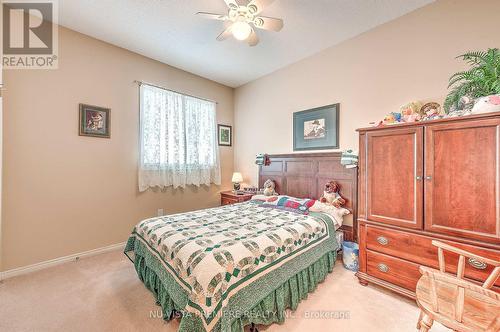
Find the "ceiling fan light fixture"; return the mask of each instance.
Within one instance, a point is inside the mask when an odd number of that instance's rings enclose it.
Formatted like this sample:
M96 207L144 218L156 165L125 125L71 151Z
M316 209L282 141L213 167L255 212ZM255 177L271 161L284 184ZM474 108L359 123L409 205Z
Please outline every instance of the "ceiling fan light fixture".
M239 5L243 0L223 0L228 8L227 15L204 12L199 12L195 14L207 19L218 20L224 22L224 30L217 36L216 40L221 41L225 40L232 35L236 39L240 41L246 41L249 46L256 46L260 41L255 29L279 32L283 27L283 19L264 16L259 16L264 9L276 0L247 0L247 5Z
M252 14L255 14L258 10L258 8L254 5L252 4L247 7L249 12Z
M238 21L233 24L232 29L232 33L234 37L238 40L246 40L250 35L252 31L252 29L250 25L246 22L242 21Z
M262 18L259 17L255 19L253 23L257 26L260 27L264 25L264 22Z

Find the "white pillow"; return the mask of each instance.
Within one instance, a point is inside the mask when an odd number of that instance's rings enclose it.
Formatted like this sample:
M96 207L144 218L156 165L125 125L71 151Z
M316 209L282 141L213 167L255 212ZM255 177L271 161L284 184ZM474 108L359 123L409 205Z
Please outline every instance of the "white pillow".
M309 211L316 212L321 212L326 214L332 217L335 222L337 227L335 228L342 226L343 222L343 217L351 213L348 209L342 208L337 208L331 204L327 204L323 203L318 200L310 209L309 207Z
M265 201L271 196L266 196L262 194L256 194L251 197L251 200L260 200Z

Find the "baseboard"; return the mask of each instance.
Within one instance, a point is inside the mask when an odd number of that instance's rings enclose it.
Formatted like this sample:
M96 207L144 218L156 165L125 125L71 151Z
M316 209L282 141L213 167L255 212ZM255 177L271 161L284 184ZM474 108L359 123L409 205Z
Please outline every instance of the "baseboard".
M0 273L0 281L17 276L26 274L40 270L55 266L68 262L75 261L81 258L88 257L120 249L124 249L125 245L125 242L121 243L115 244L95 249L62 257L53 259L38 263L5 271Z

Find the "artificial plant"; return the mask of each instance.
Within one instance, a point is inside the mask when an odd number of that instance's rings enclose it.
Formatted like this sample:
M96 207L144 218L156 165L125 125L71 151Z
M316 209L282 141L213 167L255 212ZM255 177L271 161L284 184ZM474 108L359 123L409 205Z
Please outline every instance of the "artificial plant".
M471 67L469 70L456 73L450 77L448 88L452 88L445 100L444 105L444 110L448 113L451 108L457 109L461 98L465 96L469 97L473 99L495 94L500 94L500 52L498 48L493 48L486 51L469 52L457 57L467 62Z

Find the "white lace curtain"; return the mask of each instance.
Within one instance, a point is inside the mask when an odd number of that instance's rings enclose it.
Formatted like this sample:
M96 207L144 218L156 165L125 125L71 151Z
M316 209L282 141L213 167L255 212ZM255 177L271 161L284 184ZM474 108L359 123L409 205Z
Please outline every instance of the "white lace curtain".
M144 84L140 85L140 154L139 177L139 190L144 191L151 187L158 187L163 188L169 186L178 187L208 185L212 183L220 185L220 171L219 154L217 142L215 103L184 95Z

